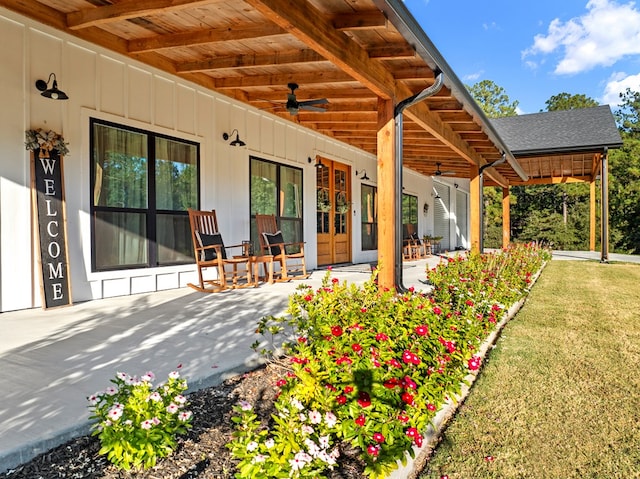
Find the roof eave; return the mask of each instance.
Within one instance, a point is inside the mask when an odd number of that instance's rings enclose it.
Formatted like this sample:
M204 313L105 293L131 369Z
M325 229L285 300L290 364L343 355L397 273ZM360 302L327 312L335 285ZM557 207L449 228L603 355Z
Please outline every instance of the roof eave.
M409 43L414 45L416 51L434 71L439 69L444 75L444 82L458 100L462 103L464 108L473 116L478 118L485 132L492 142L506 155L507 161L513 169L523 181L527 180L528 176L492 125L488 118L466 88L460 81L453 71L401 0L374 0L374 2Z

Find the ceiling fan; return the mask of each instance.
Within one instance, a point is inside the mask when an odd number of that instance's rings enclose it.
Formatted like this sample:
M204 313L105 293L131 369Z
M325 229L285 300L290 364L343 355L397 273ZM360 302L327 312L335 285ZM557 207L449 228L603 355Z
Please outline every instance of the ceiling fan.
M296 97L295 91L299 86L295 83L288 83L288 88L292 91L287 96L286 108L291 115L297 115L300 110L319 112L325 112L326 110L315 105L329 104L326 98L298 101Z
M433 176L455 176L456 172L451 170L446 170L444 171L440 170L441 164L442 163L436 163L436 171L430 175Z

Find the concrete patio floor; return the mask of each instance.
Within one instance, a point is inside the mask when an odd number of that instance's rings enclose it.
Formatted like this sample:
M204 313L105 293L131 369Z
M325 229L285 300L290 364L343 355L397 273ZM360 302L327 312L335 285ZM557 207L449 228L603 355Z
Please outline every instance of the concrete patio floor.
M0 408L0 472L4 472L65 441L89 432L87 396L108 386L116 371L140 375L151 369L161 381L181 364L181 374L188 382L191 391L219 383L227 377L252 369L260 362L249 346L259 337L254 331L258 320L264 316L282 314L286 309L289 296L302 282L318 288L327 270L315 270L309 279L213 294L199 293L188 287L158 292L85 302L64 308L48 310L32 309L0 314L0 324L2 328L0 386L4 392ZM428 259L403 263L404 286L427 291L425 268L434 267L442 258L435 256ZM364 264L335 267L331 276L360 284L370 278L370 265ZM578 252L556 251L553 259L600 259L600 252ZM640 262L640 256L609 254L609 261Z
M0 409L0 472L4 472L67 440L89 432L87 396L106 388L117 371L140 375L153 370L159 383L180 365L181 376L187 379L191 391L219 383L227 377L252 369L260 362L249 346L259 337L254 331L258 320L264 316L282 314L287 306L289 296L302 282L318 288L327 270L315 270L309 279L213 294L199 293L188 287L158 292L91 301L57 309L32 309L0 314L2 337L0 352L3 366L0 370L0 388L4 391ZM425 260L406 262L403 266L404 286L427 290L425 268L434 266L441 260L437 255ZM361 284L370 278L370 264L335 267L331 277Z

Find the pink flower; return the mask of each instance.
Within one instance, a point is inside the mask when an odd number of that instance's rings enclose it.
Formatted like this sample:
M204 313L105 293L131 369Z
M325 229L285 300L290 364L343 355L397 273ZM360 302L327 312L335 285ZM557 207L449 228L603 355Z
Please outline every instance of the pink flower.
M166 407L166 411L171 414L174 414L178 412L179 408L176 404L172 403L170 405Z
M152 421L147 419L148 420L143 421L140 425L141 428L147 430L151 429L152 425L153 427L153 423Z
M404 387L407 389L417 389L417 385L409 376L405 376L405 377L402 382Z
M192 414L190 411L184 411L180 413L178 417L179 420L185 422L189 420L191 418Z
M379 443L383 443L385 442L385 438L384 435L378 432L377 432L373 434L373 440Z

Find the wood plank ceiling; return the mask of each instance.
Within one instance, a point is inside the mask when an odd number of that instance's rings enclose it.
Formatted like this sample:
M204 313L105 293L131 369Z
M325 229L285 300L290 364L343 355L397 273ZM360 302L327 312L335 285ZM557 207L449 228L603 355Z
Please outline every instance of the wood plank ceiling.
M0 0L1 5L58 29L188 80L372 153L376 153L377 112L378 98L393 99L396 103L433 85L435 68L445 71L445 86L435 95L405 111L403 131L403 160L405 166L425 175L435 174L438 162L441 169L454 171L457 177L469 178L471 164L482 165L500 159L505 148L469 95L429 42L426 48L407 33L417 30L407 19L415 22L400 0L96 0ZM511 160L485 172L485 185L522 182ZM326 98L328 103L320 105L326 112L299 110L293 115L286 107L290 83L298 83L297 101ZM420 31L416 38L427 35Z

